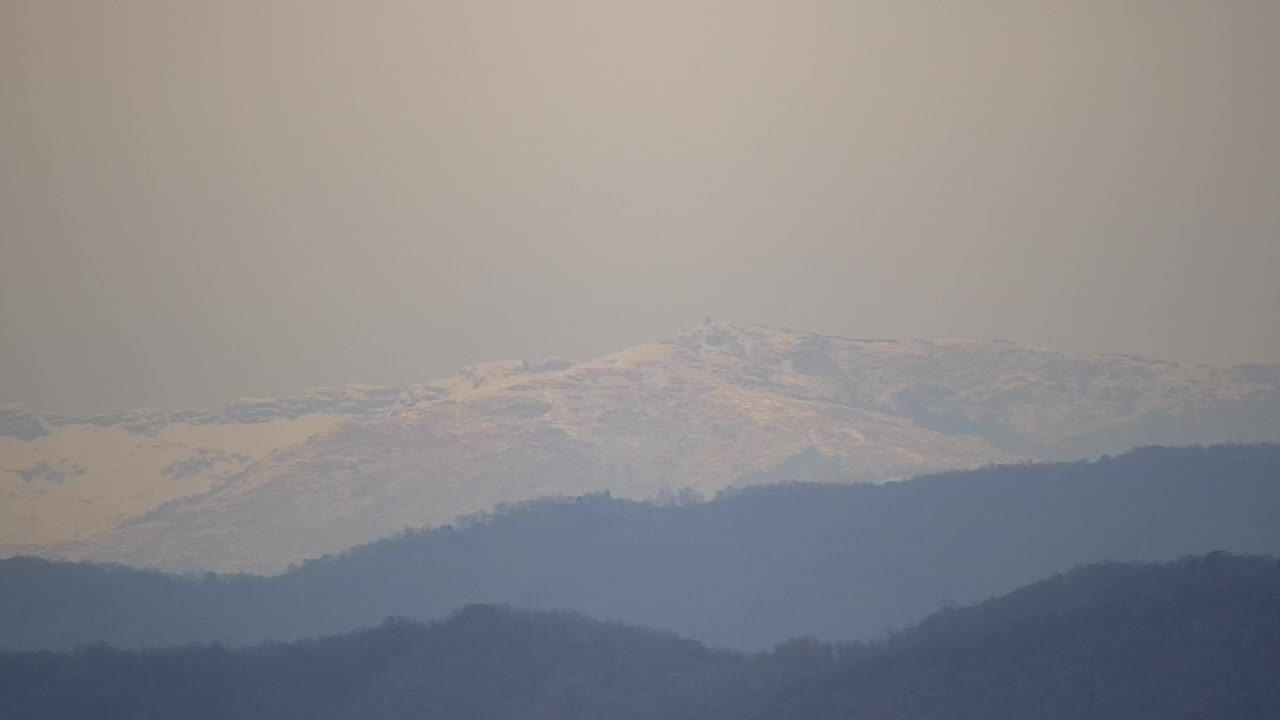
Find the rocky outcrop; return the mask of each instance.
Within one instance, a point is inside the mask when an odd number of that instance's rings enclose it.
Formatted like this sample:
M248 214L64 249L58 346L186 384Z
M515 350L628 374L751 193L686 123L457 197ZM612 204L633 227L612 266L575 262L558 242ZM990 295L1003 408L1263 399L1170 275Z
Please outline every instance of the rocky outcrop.
M39 415L24 407L18 406L0 406L0 437L7 437L27 441L33 440L48 435L49 430Z

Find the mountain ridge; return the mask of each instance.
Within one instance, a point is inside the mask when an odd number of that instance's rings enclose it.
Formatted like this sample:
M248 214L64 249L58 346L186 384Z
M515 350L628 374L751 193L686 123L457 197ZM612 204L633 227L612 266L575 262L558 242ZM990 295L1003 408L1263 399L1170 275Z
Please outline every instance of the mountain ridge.
M58 720L176 716L195 718L431 718L466 720L507 717L732 720L779 717L830 718L865 717L911 720L1041 717L1117 720L1139 717L1225 717L1262 720L1280 713L1280 692L1272 675L1280 654L1280 564L1272 557L1210 553L1161 564L1093 563L1039 581L977 605L940 610L901 632L871 643L839 643L799 637L752 655L714 649L670 633L558 611L532 611L491 604L470 604L429 625L392 616L374 628L289 643L230 649L219 645L123 650L99 643L65 653L0 651L0 693L15 716Z
M0 560L0 617L0 646L24 649L66 648L99 639L130 646L216 641L239 644L331 634L377 623L389 614L431 621L474 601L570 611L669 630L719 646L758 649L797 635L855 640L915 621L943 604L977 602L1055 572L1102 559L1163 561L1212 548L1238 553L1280 554L1280 445L1224 445L1200 448L1146 448L1092 462L1011 465L945 473L885 484L840 483L821 462L799 462L704 503L677 496L660 505L599 494L512 504L450 525L412 530L306 562L283 574L266 577L209 574L182 576L123 567L24 559Z
M112 560L172 569L277 570L299 559L367 541L403 526L438 525L500 503L548 495L575 495L601 490L639 499L690 489L708 495L810 452L830 458L848 480L876 481L1002 462L1092 456L1142 444L1280 440L1280 368L1223 369L1117 356L1074 356L992 340L857 340L748 325L712 323L685 331L669 341L645 344L579 363L560 360L476 365L442 381L403 387L321 390L279 401L244 401L222 422L165 424L145 413L108 424L43 423L53 433L32 439L0 438L9 467L0 490L7 498L0 552L35 551L52 556ZM31 417L12 413L14 432L33 433ZM56 530L74 523L76 535ZM54 522L60 512L76 523Z

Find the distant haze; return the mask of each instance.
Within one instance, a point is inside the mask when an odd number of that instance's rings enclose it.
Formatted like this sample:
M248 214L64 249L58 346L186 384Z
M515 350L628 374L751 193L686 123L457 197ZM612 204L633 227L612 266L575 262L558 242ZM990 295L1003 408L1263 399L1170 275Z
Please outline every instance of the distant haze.
M1216 365L1280 360L1280 4L1271 0L1078 0L1051 2L639 1L171 0L5 0L0 5L0 397L47 410L89 414L141 406L207 407L241 395L272 395L352 381L394 383L440 376L467 362L554 354L580 358L670 335L709 316L860 337L992 336L1074 352L1127 352Z

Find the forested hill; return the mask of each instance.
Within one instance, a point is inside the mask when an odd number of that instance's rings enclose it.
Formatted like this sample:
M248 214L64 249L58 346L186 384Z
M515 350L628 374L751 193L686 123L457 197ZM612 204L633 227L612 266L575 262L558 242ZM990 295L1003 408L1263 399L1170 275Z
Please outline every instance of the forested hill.
M392 719L481 720L512 718L715 720L874 718L878 720L1020 720L1031 717L1065 720L1132 720L1136 718L1221 718L1267 720L1280 716L1280 686L1273 678L1280 661L1280 566L1275 559L1214 554L1154 566L1107 564L1079 569L974 607L945 610L885 642L834 646L802 638L755 656L716 651L674 636L552 612L524 612L474 605L432 625L390 620L372 630L319 640L234 650L215 645L135 652L92 646L69 653L0 653L0 691L7 717L59 720L181 717L195 719Z
M1214 550L1280 554L1280 446L1227 446L1145 449L1094 462L1018 465L930 476L888 485L793 484L812 476L802 465L766 479L780 484L728 493L708 503L660 506L600 497L526 503L456 526L412 532L317 561L276 577L182 577L113 567L55 563L24 558L0 562L0 646L16 649L64 648L100 640L131 647L215 640L236 644L333 634L376 624L387 616L436 619L470 603L502 603L531 608L563 609L671 630L716 645L758 649L800 634L843 640L876 636L889 627L903 627L944 605L977 602L1079 564L1108 560L1165 560Z
M701 720L761 720L768 718L915 720L1014 720L1025 718L1132 720L1139 718L1230 718L1244 720L1280 717L1280 684L1274 681L1280 662L1280 566L1275 559L1212 554L1165 565L1142 566L1107 564L1078 569L978 606L941 611L880 647L851 649L830 671L769 682L768 675L755 674L755 689L730 700L714 712L701 712Z
M317 640L237 650L214 646L132 652L91 645L68 655L41 653L0 655L0 690L6 717L51 720L82 718L108 720L142 718L314 720L345 718L366 720L420 718L439 720L483 718L666 718L684 707L700 683L743 664L742 657L654 631L625 627L554 612L529 613L480 604L461 610L446 621L429 625L390 619L375 629Z

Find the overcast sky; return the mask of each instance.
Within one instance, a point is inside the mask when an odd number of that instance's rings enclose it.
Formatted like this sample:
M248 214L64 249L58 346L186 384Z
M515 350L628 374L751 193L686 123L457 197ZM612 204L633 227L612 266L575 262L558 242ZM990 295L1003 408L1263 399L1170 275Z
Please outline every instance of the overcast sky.
M1280 3L1270 0L885 1L511 0L207 0L0 0L0 397L48 410L89 414L138 407L217 407L234 396L294 393L313 385L424 380L476 361L556 355L581 358L671 335L709 316L861 337L992 336L1074 352L1127 352L1209 364L1280 361Z

